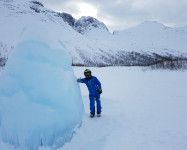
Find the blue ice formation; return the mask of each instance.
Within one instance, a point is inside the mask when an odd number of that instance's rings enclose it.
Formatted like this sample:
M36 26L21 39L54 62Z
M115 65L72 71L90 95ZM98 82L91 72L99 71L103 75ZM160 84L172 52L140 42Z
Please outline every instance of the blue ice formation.
M66 51L62 49L51 49L45 42L41 42L29 40L22 42L15 47L10 56L2 75L0 77L0 140L14 146L17 148L32 150L38 149L39 146L48 146L54 148L61 147L63 144L71 139L75 127L81 125L83 110L83 105L80 93L80 89L76 81L71 65L72 62L70 57Z

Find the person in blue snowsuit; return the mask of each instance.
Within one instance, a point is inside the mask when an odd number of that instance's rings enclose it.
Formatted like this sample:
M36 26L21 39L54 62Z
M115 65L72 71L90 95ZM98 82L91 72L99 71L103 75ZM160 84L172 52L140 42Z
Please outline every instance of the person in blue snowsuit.
M77 81L81 83L85 83L86 84L89 91L90 107L90 117L94 117L95 115L95 100L97 103L97 116L99 117L101 116L101 112L102 106L101 108L100 94L102 93L102 89L100 81L94 76L92 76L91 71L88 69L87 68L84 72L85 78L81 79L80 77Z

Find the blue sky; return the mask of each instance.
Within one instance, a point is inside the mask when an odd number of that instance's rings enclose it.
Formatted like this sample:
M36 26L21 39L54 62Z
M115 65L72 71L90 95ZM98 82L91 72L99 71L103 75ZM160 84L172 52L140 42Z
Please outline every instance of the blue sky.
M70 13L74 17L77 19L83 16L91 16L96 18L106 24L110 31L126 29L132 27L141 23L145 21L157 21L171 27L178 27L187 26L187 0L38 0L44 4L44 6L55 11L62 12Z

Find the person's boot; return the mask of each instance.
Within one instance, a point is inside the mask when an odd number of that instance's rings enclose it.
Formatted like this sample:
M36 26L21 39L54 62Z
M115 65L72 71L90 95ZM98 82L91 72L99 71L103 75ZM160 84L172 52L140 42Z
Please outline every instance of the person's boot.
M101 115L101 113L99 111L97 114L97 117L100 117Z
M90 116L92 118L96 115L93 113L91 113Z

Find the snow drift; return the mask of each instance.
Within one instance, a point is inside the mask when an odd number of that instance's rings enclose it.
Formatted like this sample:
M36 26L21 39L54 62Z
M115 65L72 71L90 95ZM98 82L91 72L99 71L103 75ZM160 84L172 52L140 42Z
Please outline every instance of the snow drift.
M64 48L56 49L52 48L47 44L41 40L36 41L30 40L20 42L15 48L11 54L2 74L0 78L0 140L13 146L16 148L27 149L31 150L38 149L39 146L49 146L53 148L61 147L66 142L70 140L74 131L72 130L81 124L83 109L79 86L78 85L71 66L72 60ZM44 36L50 36L45 34Z

